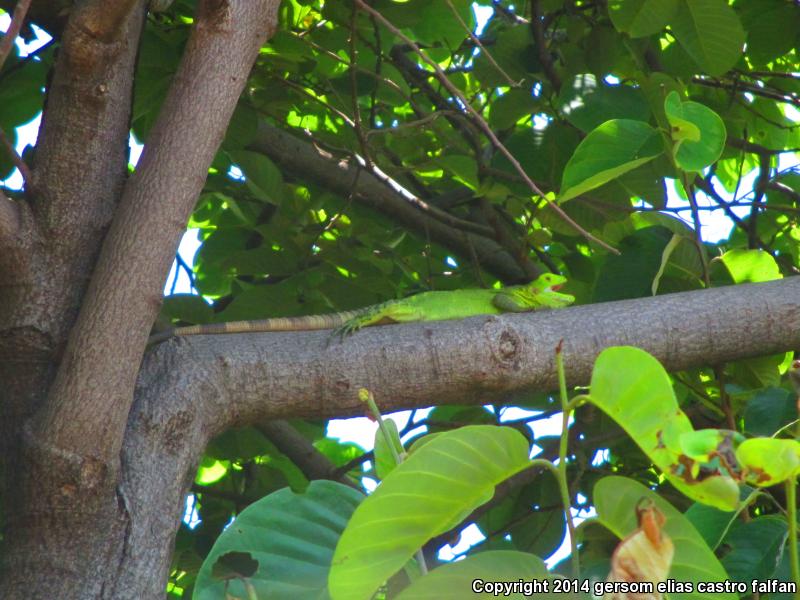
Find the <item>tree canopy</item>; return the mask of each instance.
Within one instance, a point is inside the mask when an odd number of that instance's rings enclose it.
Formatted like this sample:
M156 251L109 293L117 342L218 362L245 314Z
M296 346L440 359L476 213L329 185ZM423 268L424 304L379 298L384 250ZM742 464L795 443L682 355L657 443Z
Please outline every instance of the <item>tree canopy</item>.
M0 6L17 15L0 43L0 181L19 169L24 188L0 187L0 369L4 478L0 516L9 526L1 548L4 598L59 588L35 577L48 559L70 574L63 597L150 597L166 586L169 597L285 597L369 598L379 588L390 597L438 597L475 578L606 578L617 539L632 534L641 498L657 507L677 548L671 578L683 581L799 580L794 491L800 336L800 142L800 6L789 0L500 0L196 1L103 3L4 0ZM207 337L145 347L154 320L157 328L349 310L425 291L512 285L530 281L546 271L565 274L577 307L526 315L374 328L337 341L320 332ZM367 395L384 411L436 407L413 416L404 430L379 432L374 453L326 436L326 419L368 413ZM192 264L179 257L177 269L190 277L192 291L156 299L185 228L201 240ZM467 552L471 568L439 564L436 552L474 522L485 539ZM42 27L54 39L27 57L8 47L24 17L21 38ZM18 154L16 129L42 113L37 143ZM535 437L537 420L564 414L562 437ZM544 563L570 532L572 554L549 571ZM575 528L569 508L598 511L596 523ZM145 145L139 164L128 164L128 135ZM366 480L383 481L367 503L360 492ZM395 530L374 525L395 509ZM401 514L412 491L426 501ZM559 393L557 350L566 376Z

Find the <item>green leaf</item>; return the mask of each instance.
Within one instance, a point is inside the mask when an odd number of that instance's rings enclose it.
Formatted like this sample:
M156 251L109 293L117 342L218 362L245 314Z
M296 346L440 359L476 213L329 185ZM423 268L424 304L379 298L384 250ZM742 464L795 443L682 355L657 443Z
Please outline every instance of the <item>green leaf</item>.
M491 106L491 111L489 117L489 122L492 127L498 129L505 129L514 125L517 121L526 116L530 117L537 105L537 101L532 95L529 89L512 89L507 92L495 100Z
M247 507L219 537L205 560L197 578L193 596L193 600L217 600L224 597L226 589L229 594L246 597L244 585L238 578L227 582L214 579L211 571L218 558L232 552L247 553L258 562L258 569L248 580L260 598L296 597L301 598L325 598L328 573L336 542L355 508L363 500L363 495L350 487L331 481L316 481L311 483L304 494L296 494L288 489L280 490Z
M645 98L640 90L627 85L609 85L602 82L598 83L594 75L588 74L575 75L570 85L563 85L559 97L559 103L568 121L584 132L589 132L607 121L615 119L627 119L639 121L647 121L651 114Z
M684 453L680 441L682 435L694 432L690 421L679 407L668 375L659 362L645 351L631 347L614 347L604 350L599 356L594 367L588 399L616 421L664 474L675 487L692 499L729 511L738 507L739 491L736 481L723 474L708 473L701 479L696 476L701 464Z
M736 456L742 468L747 470L748 482L760 487L767 487L797 476L800 471L800 442L793 439L753 438L743 442L736 450Z
M783 277L776 261L768 252L760 249L739 249L729 250L721 256L712 260L710 265L711 269L712 282L716 285L722 285L761 282L779 279Z
M260 153L242 150L229 153L233 162L239 166L246 178L247 185L256 197L265 202L273 204L280 204L284 196L283 187L283 179L280 171L268 157Z
M716 550L731 525L737 518L737 513L725 512L701 503L694 503L684 514L703 538L708 546L713 550Z
M777 387L771 387L756 391L755 396L748 402L744 412L744 429L746 433L757 436L770 436L774 434L781 428L793 421L797 416L796 400L791 392L785 389Z
M469 426L450 432L442 433L410 454L407 460L393 470L377 489L355 512L337 547L330 576L330 592L334 599L369 599L380 585L402 567L426 541L456 525L475 508L492 497L495 485L528 466L529 445L521 434L509 427Z
M667 95L664 105L666 117L671 127L671 136L674 142L673 153L677 165L685 171L699 172L719 159L724 148L727 134L724 123L717 113L702 104L690 101L682 102L677 92L673 91Z
M610 0L608 4L609 15L614 26L618 31L626 33L635 38L652 35L663 30L676 12L678 5L678 0Z
M726 0L679 0L678 9L671 23L673 33L678 41L699 66L710 75L717 76L724 74L733 67L741 55L745 40L745 34L736 12L731 8Z
M384 419L383 424L391 439L387 440L382 428L378 428L375 433L374 446L375 468L379 478L382 480L396 467L397 463L392 450L392 446L394 446L394 450L398 455L402 456L405 451L399 436L399 432L395 421L391 419Z
M622 239L614 245L620 250L620 255L608 255L600 268L592 297L595 302L602 302L628 298L645 297L652 294L652 287L657 279L660 266L665 252L674 234L667 228L660 226L653 226L637 230Z
M674 141L700 141L701 135L699 127L690 121L683 118L683 110L681 100L677 92L671 90L665 99L664 104L665 114L671 126L671 136Z
M651 292L654 297L657 293L660 282L672 254L684 239L683 237L677 234L673 234L671 238L665 247L662 253L661 263L651 286Z
M213 310L209 304L200 296L191 294L175 294L165 298L161 312L172 320L195 324L209 323L213 318Z
M559 202L563 202L580 195L620 176L653 159L664 151L658 132L645 122L625 119L617 119L606 122L595 129L580 143L564 169Z
M714 554L697 531L685 517L670 504L648 488L631 479L615 476L602 478L595 486L593 496L600 522L620 538L624 538L637 528L636 506L643 497L653 502L666 518L664 529L673 541L675 548L674 558L669 577L674 580L695 583L695 591L697 582L720 582L728 579L727 573ZM736 600L735 594L711 594L695 592L690 593L670 594L670 597L683 600Z
M728 551L721 561L732 580L749 582L755 579L762 581L775 578L775 571L786 541L788 529L785 519L774 516L762 516L747 522L736 522L724 541Z
M479 184L477 168L477 163L471 156L448 154L438 158L435 162L440 165L453 175L454 179L462 183L471 190L476 190Z
M791 51L795 44L797 33L800 28L800 11L794 6L781 0L748 0L744 2L737 2L737 8L742 7L742 21L747 31L747 55L756 65L766 65L771 61Z
M437 600L442 598L469 597L473 592L472 584L476 579L491 582L542 579L548 577L548 571L543 561L535 555L512 551L486 551L466 558L460 561L442 565L416 581L396 596L396 600ZM536 599L553 598L567 598L562 594L535 594ZM528 597L521 594L514 594L504 597L521 599Z

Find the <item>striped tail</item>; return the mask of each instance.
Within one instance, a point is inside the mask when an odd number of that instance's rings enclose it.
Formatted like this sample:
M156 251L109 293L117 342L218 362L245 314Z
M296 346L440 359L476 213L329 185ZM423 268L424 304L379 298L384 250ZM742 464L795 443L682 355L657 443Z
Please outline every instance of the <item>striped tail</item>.
M287 331L303 331L333 329L340 328L352 319L363 316L365 309L327 314L292 317L282 317L257 320L228 322L187 326L169 329L152 335L148 341L148 346L159 343L175 336L251 333Z

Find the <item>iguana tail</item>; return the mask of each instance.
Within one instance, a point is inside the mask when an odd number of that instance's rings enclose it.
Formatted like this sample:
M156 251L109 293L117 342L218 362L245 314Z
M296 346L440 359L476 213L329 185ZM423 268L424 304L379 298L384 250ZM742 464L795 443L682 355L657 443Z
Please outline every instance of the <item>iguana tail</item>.
M282 317L248 321L236 321L219 323L195 325L168 329L151 335L148 341L148 345L160 343L174 336L250 333L286 331L308 331L313 330L336 329L341 327L351 320L364 314L365 310L355 310L328 314L293 317Z

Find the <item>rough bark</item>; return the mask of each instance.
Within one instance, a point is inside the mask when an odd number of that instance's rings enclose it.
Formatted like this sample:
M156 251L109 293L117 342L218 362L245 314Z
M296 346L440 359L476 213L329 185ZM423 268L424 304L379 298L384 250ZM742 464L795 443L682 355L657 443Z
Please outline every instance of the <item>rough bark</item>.
M4 244L17 238L35 250L26 262L7 265L0 291L2 345L9 354L0 354L4 375L17 384L4 389L4 446L14 448L14 488L6 515L8 521L0 583L0 598L142 598L163 596L171 542L148 558L147 571L135 570L136 552L129 543L133 525L120 455L137 373L148 331L160 304L161 288L179 240L257 53L276 23L277 0L208 0L200 2L193 30L181 64L135 175L126 181L127 147L134 60L146 3L138 0L110 3L88 0L77 4L68 21L44 113L31 200L32 226L24 228L25 209L18 212L16 235L5 236ZM34 348L21 367L18 353L26 341ZM163 502L143 507L147 511L163 511Z

